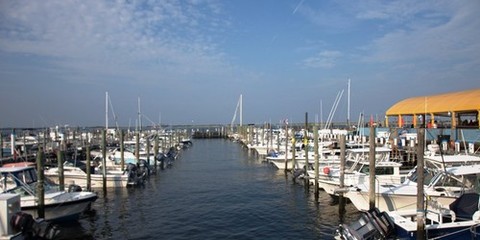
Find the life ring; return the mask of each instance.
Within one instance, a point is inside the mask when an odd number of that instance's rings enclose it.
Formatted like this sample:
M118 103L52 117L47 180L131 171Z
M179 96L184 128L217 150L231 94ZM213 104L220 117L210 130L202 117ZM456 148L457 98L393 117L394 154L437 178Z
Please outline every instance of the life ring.
M328 167L324 167L323 169L323 173L327 175L329 175L330 171L330 168Z

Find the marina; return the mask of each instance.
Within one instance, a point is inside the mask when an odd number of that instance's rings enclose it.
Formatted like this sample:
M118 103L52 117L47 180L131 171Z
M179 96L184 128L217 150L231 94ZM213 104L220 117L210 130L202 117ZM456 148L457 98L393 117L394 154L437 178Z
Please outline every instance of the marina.
M219 0L78 1L52 0L37 1L1 0L0 8L0 240L209 239L246 239L427 240L480 239L480 60L480 17L480 1L416 0L391 1Z
M394 132L385 137L384 130L373 126L359 130L369 135L353 135L347 131L319 131L316 125L309 131L304 130L302 125L288 129L276 127L274 132L269 128L250 126L238 126L238 132L221 137L217 135L195 134L200 128L168 130L146 129L140 133L128 133L99 129L86 132L64 129L52 129L58 133L44 134L49 131L37 131L37 146L46 146L47 152L39 154L39 148L26 148L26 144L15 145L13 156L6 154L2 160L7 177L11 171L34 168L29 163L38 164L39 155L47 164L45 172L46 180L55 182L61 188L70 190L77 185L81 194L90 189L96 198L72 221L51 221L55 228L55 239L155 239L160 236L170 239L211 239L228 238L253 239L276 238L333 239L345 228L368 211L369 166L375 166L383 171L376 177L379 184L376 190L411 184L408 194L415 196L416 187L407 181L410 175L400 175L399 166L412 168L419 157L411 154L417 152L415 129L410 129L410 138L403 140L404 133ZM443 169L443 166L456 167L453 174L460 174L457 169L464 169L471 174L480 158L471 150L477 147L437 144L437 140L444 137L432 135L432 129L425 154L426 164L432 169ZM267 156L286 149L293 152L289 161L298 161L292 156L307 155L301 164L287 170ZM380 211L391 212L393 220L416 209L398 205L398 209L385 208L380 201ZM448 206L461 195L460 184L457 189L451 188L448 202L436 202L441 206ZM130 179L130 167L143 169L143 173L133 172L134 178L143 180L133 185L126 184ZM110 175L128 178L119 184L102 184ZM365 200L361 208L356 202L345 204L342 196ZM343 157L347 160L344 179L346 186L339 182L342 177L341 164ZM8 151L8 145L14 143L5 136L3 152ZM122 154L127 149L119 138L130 144L130 155ZM430 195L434 196L441 186L437 180ZM127 155L131 159L137 159L137 164L125 161ZM369 147L373 145L377 146L372 156ZM9 133L11 138L20 132L16 130ZM395 139L396 152L390 144ZM473 224L464 222L462 226L469 227ZM371 155L378 164L370 162ZM203 132L213 131L204 127ZM62 137L44 138L49 135ZM37 219L36 212L29 212ZM455 213L448 212L445 216L450 216ZM211 129L226 129L218 126ZM452 154L440 155L444 151ZM77 163L84 164L72 168Z

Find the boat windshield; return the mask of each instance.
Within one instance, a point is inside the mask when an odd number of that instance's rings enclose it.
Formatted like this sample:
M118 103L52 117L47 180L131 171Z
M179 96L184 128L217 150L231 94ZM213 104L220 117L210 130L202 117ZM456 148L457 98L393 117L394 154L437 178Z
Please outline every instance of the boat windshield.
M473 174L457 176L450 174L438 174L431 182L430 184L434 184L435 187L443 187L463 189L469 190L473 190L478 193L479 191L480 193L480 184L479 180L480 180L476 174Z
M430 183L435 176L435 172L428 168L425 168L424 171L424 183ZM415 168L409 175L407 178L412 182L417 182L418 176L417 172L417 168Z
M394 168L391 166L376 166L375 169L375 175L393 175L394 173ZM361 165L359 172L364 174L369 175L369 165Z

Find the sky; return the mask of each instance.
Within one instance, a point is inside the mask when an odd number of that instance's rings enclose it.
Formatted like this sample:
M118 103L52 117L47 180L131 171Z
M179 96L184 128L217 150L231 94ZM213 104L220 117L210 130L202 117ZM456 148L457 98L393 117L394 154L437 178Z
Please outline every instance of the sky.
M278 123L287 118L289 122L303 122L307 112L310 121L327 121L331 112L333 121L358 121L361 113L381 119L389 107L405 98L480 88L480 17L480 1L472 0L461 1L441 0L430 1L404 0L399 1L305 0L153 0L146 1L97 0L0 0L0 127L105 126L106 91L109 97L109 125L134 126L137 122L139 104L143 125L164 124L231 124L241 94L243 101L243 124ZM349 78L351 83L349 99L347 89ZM334 108L336 98L341 95L338 106ZM239 112L234 123L239 124Z

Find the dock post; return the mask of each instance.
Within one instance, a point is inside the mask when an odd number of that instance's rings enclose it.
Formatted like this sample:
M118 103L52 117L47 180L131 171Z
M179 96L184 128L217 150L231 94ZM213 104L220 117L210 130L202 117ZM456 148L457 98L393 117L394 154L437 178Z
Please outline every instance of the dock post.
M27 132L23 131L23 153L24 161L25 161L29 160L27 158L28 153L27 155L26 137L26 133Z
M424 182L424 160L425 128L419 128L417 135L418 142L417 151L417 172L418 176L417 181L417 210L416 214L417 222L417 230L416 239L421 240L426 239L425 232L424 217L425 219L424 198L424 188L423 190Z
M106 150L106 131L104 128L102 131L102 148L103 164L102 168L103 184L103 191L105 196L107 191L106 172L106 167L107 169L106 162L107 155Z
M318 201L319 195L319 153L319 143L318 128L317 124L314 124L313 128L314 140L314 153L315 161L314 165L315 177L315 185L314 183L315 189L315 197L316 201Z
M135 137L136 135L135 150L135 157L137 162L140 160L139 156L140 146L140 133L141 132L137 131Z
M285 142L285 168L284 170L286 174L288 170L288 145L289 141L288 128L288 124L289 123L285 122L285 135L286 133ZM263 143L263 138L262 140L262 145Z
M147 162L150 167L150 140L147 136L146 141L146 145L148 146L146 146Z
M159 158L158 159L159 151L159 141L158 130L155 135L154 150L154 168L156 172L157 168L157 161Z
M307 171L309 163L308 150L308 142L309 144L308 137L308 126L309 128L308 121L308 112L306 112L305 115L305 121L304 140L304 152L305 156L304 173L304 182L305 186L308 190L309 186L308 174Z
M58 149L57 152L57 163L58 175L59 187L60 191L64 191L65 189L65 185L64 170L63 166L64 160L64 152L62 149Z
M375 191L376 193L375 180L375 165L376 159L375 154L376 156L375 149L375 128L373 125L370 127L369 142L369 209L371 209L375 208L376 204L375 203L376 196Z
M0 159L4 158L3 157L3 136L1 130L0 132Z
M339 140L340 146L340 162L339 183L339 188L343 190L345 186L344 182L345 178L345 173L346 153L346 136L344 135L340 135L340 142ZM342 215L343 216L345 212L345 205L346 201L345 200L343 191L339 191L339 214L341 217L342 223L343 221Z
M123 130L121 130L120 133L120 146L121 162L121 170L124 171L125 171L125 166L124 149L125 151L124 146L124 141L125 135Z
M90 145L88 144L87 143L86 148L86 183L87 191L90 191L91 189L91 162L90 149Z
M40 146L38 149L36 162L37 160L37 173L38 183L36 186L36 193L38 201L37 206L38 206L37 211L39 219L40 218L45 218L45 199L44 178L44 154L43 150Z
M292 170L291 168L292 173L294 172L296 164L296 149L295 144L296 146L296 140L295 135L293 135L292 142ZM295 177L293 177L293 181L295 182Z
M285 122L285 170L284 170L286 175L287 174L288 168L288 124L289 123ZM263 138L262 140L262 145L263 143Z

